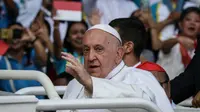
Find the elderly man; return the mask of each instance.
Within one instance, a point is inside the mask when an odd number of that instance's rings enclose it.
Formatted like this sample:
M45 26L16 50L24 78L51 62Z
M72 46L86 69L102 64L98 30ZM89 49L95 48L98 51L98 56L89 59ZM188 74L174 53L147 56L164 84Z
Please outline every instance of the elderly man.
M76 78L69 83L66 93L63 98L73 99L90 98L117 98L128 97L133 98L135 97L145 99L153 102L159 107L162 112L174 112L167 97L164 91L156 80L151 73L135 68L127 67L122 60L123 53L122 42L120 37L117 31L113 28L108 25L100 24L94 26L87 31L84 36L83 41L84 49L83 47L84 59L84 66L79 63L71 54L62 53L62 57L71 63L70 65L66 65L66 72L68 72ZM95 110L95 112L109 112L112 110Z

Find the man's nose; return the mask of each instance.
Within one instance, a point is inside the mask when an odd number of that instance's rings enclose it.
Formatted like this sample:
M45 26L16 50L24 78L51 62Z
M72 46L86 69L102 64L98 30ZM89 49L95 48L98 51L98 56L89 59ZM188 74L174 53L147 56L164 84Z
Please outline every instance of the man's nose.
M95 58L95 52L92 50L90 50L88 58L89 58L89 61L93 61Z

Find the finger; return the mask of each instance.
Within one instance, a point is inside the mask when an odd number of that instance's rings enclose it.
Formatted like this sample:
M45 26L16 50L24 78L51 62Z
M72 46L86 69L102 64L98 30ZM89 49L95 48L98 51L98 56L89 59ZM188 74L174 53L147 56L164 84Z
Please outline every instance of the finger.
M80 68L71 64L67 64L66 67L66 72L70 73L74 78L79 79L80 77L79 75L80 71L79 73L80 69Z
M79 67L83 65L71 54L68 54L69 58L73 59L76 63L78 67L79 65Z
M61 51L61 55L63 55L72 59L76 62L78 63L77 59L71 54L70 53L62 52Z
M43 33L43 29L41 28L35 32L35 35L39 35L39 34Z
M57 11L54 7L52 10L52 17L56 16L56 13Z
M37 23L40 29L42 27L42 23L38 20L37 19Z
M30 29L27 28L26 31L28 34L28 35L32 35L32 31L31 33Z
M65 56L61 56L62 58L69 62L73 65L77 66L79 64L73 59Z
M72 54L68 54L69 58L71 58L75 61L78 62L78 61Z
M61 51L61 55L64 56L68 57L68 54L70 53L62 52Z
M66 65L66 67L65 71L74 77L77 77L77 74L75 70L76 69L75 66L71 65Z

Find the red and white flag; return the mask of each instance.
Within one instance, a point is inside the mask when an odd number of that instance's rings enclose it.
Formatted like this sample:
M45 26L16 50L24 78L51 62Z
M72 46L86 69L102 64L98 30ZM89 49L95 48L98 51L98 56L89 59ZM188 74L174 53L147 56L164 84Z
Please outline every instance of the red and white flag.
M55 20L70 21L81 21L82 19L82 6L81 2L64 1L57 1L55 0L53 4L55 9L57 10L56 12L56 16L54 18Z

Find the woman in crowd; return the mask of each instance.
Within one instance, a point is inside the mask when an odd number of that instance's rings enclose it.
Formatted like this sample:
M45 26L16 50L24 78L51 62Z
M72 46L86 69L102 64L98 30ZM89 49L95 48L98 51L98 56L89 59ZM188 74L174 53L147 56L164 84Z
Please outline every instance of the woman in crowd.
M169 75L170 79L172 79L182 72L183 72L185 68L186 68L194 54L195 47L197 43L196 41L199 33L200 27L200 9L195 7L191 7L184 10L183 11L180 17L179 24L178 22L179 28L179 32L177 35L169 37L169 38L162 42L163 43L162 47L162 51L159 54L159 59L157 63L161 65L166 70Z
M57 82L58 82L63 85L63 84L67 84L73 77L67 73L65 72L65 68L66 64L70 64L61 58L61 51L67 52L73 54L77 59L77 60L83 64L84 62L82 50L82 39L84 35L84 34L88 28L88 25L83 21L79 22L72 22L68 24L68 27L66 36L64 40L63 45L62 47L59 47L61 43L59 36L58 32L57 32L54 31L54 40L55 52L56 59L55 63L56 71L59 76L57 81L55 81L56 84L58 84ZM58 34L56 37L55 35L57 34ZM60 81L61 80L63 81Z
M12 42L8 42L9 46L9 48L5 55L0 59L0 69L5 70L36 70L41 71L42 66L45 59L44 54L45 56L45 53L41 43L37 37L28 29L25 30L19 23L15 23L9 27L10 30L14 30L12 31L15 32L11 41ZM25 80L0 80L0 89L4 91L11 92L15 92L20 89L27 87L34 86L41 86L39 82L35 81Z

